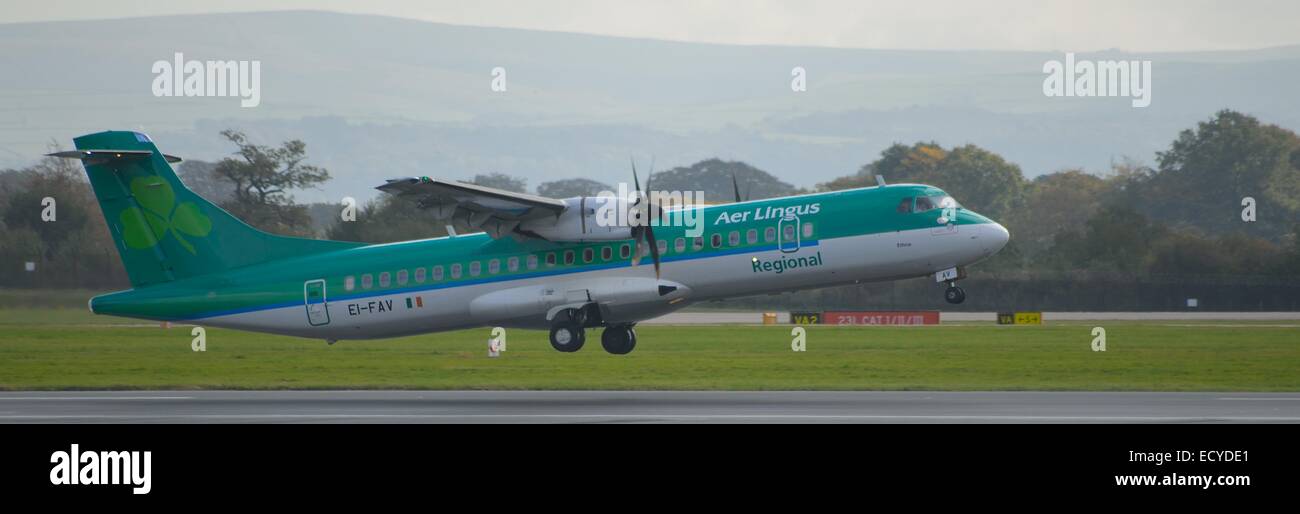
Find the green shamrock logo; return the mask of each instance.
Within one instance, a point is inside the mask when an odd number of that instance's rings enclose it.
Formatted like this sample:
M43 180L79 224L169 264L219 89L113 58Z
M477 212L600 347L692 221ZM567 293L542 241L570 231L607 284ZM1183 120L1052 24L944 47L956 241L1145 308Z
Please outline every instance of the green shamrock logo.
M170 232L182 246L192 254L196 254L195 248L182 234L194 237L205 237L210 233L212 226L211 220L202 213L197 205L191 202L186 202L176 205L174 191L164 179L158 176L147 176L134 179L129 187L141 208L132 207L121 212L119 218L123 227L123 239L128 246L135 249L144 249L157 245L160 239Z

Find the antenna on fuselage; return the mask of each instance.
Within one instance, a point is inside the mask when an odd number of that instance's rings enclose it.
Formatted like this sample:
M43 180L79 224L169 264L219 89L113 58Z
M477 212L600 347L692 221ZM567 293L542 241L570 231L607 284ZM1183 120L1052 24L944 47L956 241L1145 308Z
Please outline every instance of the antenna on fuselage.
M875 175L876 182L878 187L883 187L887 185L883 175Z

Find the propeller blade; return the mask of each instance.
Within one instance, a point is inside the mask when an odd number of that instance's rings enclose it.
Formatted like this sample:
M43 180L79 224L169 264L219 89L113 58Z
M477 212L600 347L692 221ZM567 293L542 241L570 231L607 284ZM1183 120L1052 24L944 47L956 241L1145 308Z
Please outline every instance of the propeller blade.
M737 177L733 171L732 177L734 194L735 198L735 202L739 203L742 202L742 197L738 185Z
M640 218L642 223L632 228L631 233L634 245L634 251L632 257L632 266L638 266L642 255L641 246L642 240L649 246L649 250L655 269L656 278L660 278L661 266L657 242L654 236L650 217L652 210L657 212L661 217L662 209L655 209L656 205L649 201L648 191L653 178L654 161L653 156L645 190L642 189L636 171L634 158L631 163L635 187L638 193L638 197L634 205L639 205L643 199L647 202L644 213Z
M635 160L630 158L631 163L631 167L634 179L635 190L639 192L641 190L635 166Z
M653 229L651 225L647 225L644 232L646 241L650 248L650 252L655 269L656 279L660 279L661 269L661 265L657 242L653 233Z

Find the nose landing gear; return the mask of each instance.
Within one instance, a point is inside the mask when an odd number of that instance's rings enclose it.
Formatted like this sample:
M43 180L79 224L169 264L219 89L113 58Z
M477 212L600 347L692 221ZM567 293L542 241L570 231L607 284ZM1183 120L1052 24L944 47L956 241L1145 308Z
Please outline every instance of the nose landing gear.
M948 287L945 292L945 299L948 303L955 304L961 304L966 298L966 294L962 288L955 285L955 282L949 280Z
M960 304L966 299L966 295L963 289L956 285L957 280L967 277L964 269L960 267L954 267L936 272L934 275L936 282L943 282L948 286L945 292L945 300L951 304Z

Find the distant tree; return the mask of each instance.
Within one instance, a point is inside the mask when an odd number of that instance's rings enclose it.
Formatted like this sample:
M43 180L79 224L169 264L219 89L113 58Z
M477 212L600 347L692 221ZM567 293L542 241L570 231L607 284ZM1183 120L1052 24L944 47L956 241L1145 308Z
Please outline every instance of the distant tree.
M27 169L0 172L0 285L31 287L109 287L123 285L125 277L98 205L79 163L72 160L45 158ZM55 199L55 220L47 222L41 217L44 197ZM36 262L36 273L28 273L23 268L23 262ZM58 146L51 146L51 152L59 151Z
M1011 212L1021 199L1024 186L1023 174L1018 166L1004 160L1001 156L973 145L966 145L947 151L933 142L917 143L910 147L896 144L883 151L880 158L863 166L855 175L838 179L819 185L819 190L834 190L875 185L875 175L883 175L888 183L910 182L922 183L942 188L965 206L984 214L999 218Z
M307 210L313 232L324 237L332 229L334 225L342 220L341 215L344 207L342 203L314 202L304 206Z
M88 224L89 217L97 213L97 206L84 175L75 161L47 156L33 166L17 173L18 178L15 182L18 188L6 195L7 199L3 212L3 222L11 229L27 228L37 234L47 252L55 252L67 242L75 239ZM42 202L47 197L55 201L55 222L46 222L41 218L44 210ZM55 146L52 151L60 150Z
M346 222L339 220L336 210L334 225L328 230L327 239L372 243L385 243L439 237L447 235L445 227L448 223L434 218L431 211L420 209L414 201L389 195L383 195L362 207L357 214L356 221Z
M603 191L609 191L614 192L614 188L608 184L585 178L572 178L540 183L537 189L538 195L553 198L564 198L580 196L594 196Z
M1215 251L1225 263L1225 272L1242 275L1257 275L1272 274L1283 276L1289 275L1287 268L1288 248L1282 244L1239 231L1218 237L1215 243Z
M818 185L818 190L829 191L873 186L877 184L875 176L880 175L889 183L920 182L922 177L931 176L937 170L940 163L946 157L948 152L934 142L919 142L909 146L896 143L882 151L878 159L862 166L855 174L843 177Z
M740 161L724 161L715 158L697 162L687 167L679 167L655 173L651 185L654 190L665 191L703 191L705 203L726 203L735 201L733 180L734 175L742 196L752 200L795 194L797 190L794 186L778 179L769 173ZM646 177L642 175L642 185L645 185Z
M1061 230L1077 230L1082 228L1101 206L1110 186L1105 179L1078 169L1073 169L1039 176L1026 185L1023 206L1001 220L1013 234L1015 241L1033 251L1047 248L1051 246L1055 233Z
M195 160L185 160L176 169L179 178L188 188L212 203L220 205L231 201L235 194L235 185L216 171L217 163Z
M494 172L492 173L476 175L470 182L477 185L509 191L522 193L526 192L527 187L527 183L526 179L501 173Z
M1019 166L1006 162L1001 156L973 145L967 145L953 149L940 163L933 176L923 178L927 183L942 188L965 205L979 212L998 218L1008 216L1022 199L1024 179Z
M217 163L215 173L234 185L233 198L221 205L251 225L269 231L283 234L310 235L312 231L310 217L305 207L295 204L288 194L290 190L315 187L331 178L327 170L302 163L306 158L306 144L299 140L286 141L279 149L250 143L242 132L226 130L220 134L237 146L236 158L226 158Z
M1163 227L1153 224L1144 216L1130 206L1107 206L1098 210L1081 229L1065 229L1056 233L1051 257L1054 262L1074 270L1089 270L1116 271L1136 275L1146 273L1149 267L1153 241L1162 238L1167 231Z
M1232 266L1226 254L1220 252L1214 241L1199 234L1185 231L1175 231L1157 240L1149 241L1151 260L1149 271L1153 273L1173 275L1198 275L1221 274L1232 271Z
M1183 130L1168 150L1157 153L1158 167L1148 183L1140 209L1153 218L1173 224L1221 233L1244 229L1259 236L1286 232L1288 224L1300 216L1300 139L1294 132L1274 125L1264 124L1254 117L1225 109L1193 129ZM1239 217L1242 199L1249 196L1257 201L1257 223L1243 223Z

